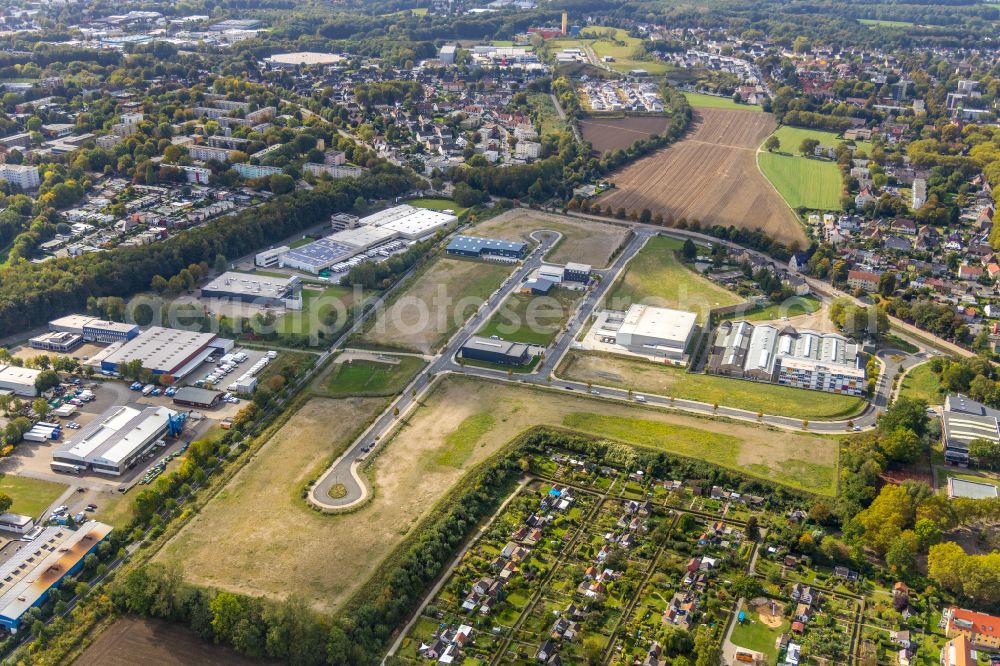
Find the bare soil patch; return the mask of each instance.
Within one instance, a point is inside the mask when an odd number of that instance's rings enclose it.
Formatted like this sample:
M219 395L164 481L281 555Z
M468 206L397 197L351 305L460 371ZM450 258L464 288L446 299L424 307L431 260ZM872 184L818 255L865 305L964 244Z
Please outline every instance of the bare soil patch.
M758 169L756 162L756 149L777 125L771 114L721 109L694 109L691 129L685 138L671 146L638 160L611 177L617 187L597 200L601 206L659 212L674 219L698 220L704 225L719 225L762 230L775 239L787 244L795 241L804 246L806 239L802 226L774 188Z
M79 666L133 666L137 664L164 666L188 666L193 663L202 666L258 666L275 663L268 660L250 658L239 654L230 648L199 639L189 630L181 626L158 620L125 617L115 621L113 625L102 633L97 638L73 663Z
M507 240L522 240L531 241L529 234L534 231L548 229L561 233L563 237L557 246L548 253L547 260L562 264L573 261L590 264L596 268L606 267L612 254L625 240L628 230L627 226L519 209L514 209L485 221L469 230L469 234Z
M599 154L609 151L626 148L636 141L664 131L669 119L663 116L643 116L615 119L594 118L578 121L581 131L585 140L591 143L595 152Z
M753 605L754 609L758 614L759 619L763 624L772 629L776 629L783 625L785 604L769 599L765 599Z

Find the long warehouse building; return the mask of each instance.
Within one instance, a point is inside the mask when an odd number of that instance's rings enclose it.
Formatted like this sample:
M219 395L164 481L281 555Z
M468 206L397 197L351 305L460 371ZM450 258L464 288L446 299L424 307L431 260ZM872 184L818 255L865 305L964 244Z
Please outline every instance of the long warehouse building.
M165 407L147 407L141 410L130 406L117 406L111 408L99 417L79 430L75 436L57 448L53 453L53 460L92 469L97 473L117 476L122 474L138 459L166 435L172 420L178 413Z
M221 338L212 333L202 333L152 326L137 337L112 350L100 360L102 370L110 372L120 372L125 365L138 359L143 368L157 375L167 375L177 379L183 378L215 352L228 352L234 345L233 340Z
M47 527L33 540L19 549L0 566L0 626L16 632L28 610L44 603L53 588L80 569L84 561L113 530L110 525L94 521L87 521L74 531L62 526Z

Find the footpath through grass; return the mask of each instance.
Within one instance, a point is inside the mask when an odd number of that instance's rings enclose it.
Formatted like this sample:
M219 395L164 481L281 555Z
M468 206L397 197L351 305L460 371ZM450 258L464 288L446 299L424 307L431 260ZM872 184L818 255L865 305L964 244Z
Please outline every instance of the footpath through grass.
M688 373L683 369L642 360L605 354L588 353L570 350L555 373L565 379L602 385L643 393L667 396L792 418L815 420L842 420L860 413L866 404L863 398L818 392L786 386L755 382L713 375Z
M364 359L355 359L333 364L330 372L318 380L312 391L316 395L333 398L352 396L388 396L398 394L425 364L421 358L406 356L393 357L398 363L382 362Z
M634 303L644 303L656 306L697 312L699 322L703 322L712 308L740 303L742 299L735 294L709 280L681 262L676 252L683 242L669 237L657 236L649 239L642 249L630 260L624 274L612 288L605 300L606 307L618 310L624 310Z
M914 367L906 374L900 389L899 396L924 400L930 405L938 405L943 404L943 396L941 391L940 376L932 371L929 362Z

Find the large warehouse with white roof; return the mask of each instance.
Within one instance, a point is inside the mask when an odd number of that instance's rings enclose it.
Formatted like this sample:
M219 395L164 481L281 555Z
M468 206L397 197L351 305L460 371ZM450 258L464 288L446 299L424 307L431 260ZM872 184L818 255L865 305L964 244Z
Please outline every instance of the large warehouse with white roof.
M170 420L178 413L165 407L147 407L141 410L130 406L115 406L81 429L74 437L58 447L52 454L55 461L91 468L97 473L117 476L122 474L139 458L167 433Z
M184 377L214 353L230 351L234 344L232 340L221 338L212 333L202 333L152 326L137 337L114 349L109 348L108 353L100 359L101 370L112 372L120 372L123 366L134 360L139 360L144 368L155 374L172 376L175 380Z
M657 357L678 360L683 358L687 347L694 333L696 325L696 314L691 312L656 307L640 304L633 304L629 308L621 322L615 338L615 343L633 352Z

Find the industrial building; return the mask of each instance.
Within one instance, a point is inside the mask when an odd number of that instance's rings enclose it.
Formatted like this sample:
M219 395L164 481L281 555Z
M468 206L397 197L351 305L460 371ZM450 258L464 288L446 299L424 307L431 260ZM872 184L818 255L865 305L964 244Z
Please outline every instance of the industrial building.
M57 332L52 331L33 337L29 339L29 345L35 349L58 352L68 352L84 341L82 335L66 332Z
M177 412L164 407L147 407L141 410L130 406L116 406L110 408L99 417L81 428L74 437L58 447L53 453L53 460L92 469L97 473L117 476L122 474L144 454L166 435Z
M383 227L362 226L354 228L341 230L328 237L330 239L356 249L359 253L377 245L393 240L400 235L397 231Z
M279 265L313 274L317 274L335 264L350 258L359 252L357 248L337 241L327 237L287 251L280 256Z
M676 360L682 360L696 328L696 314L691 312L661 308L640 304L632 304L622 317L615 336L615 343L635 353Z
M331 53L311 52L292 52L290 53L282 53L273 55L264 59L264 62L272 66L282 68L293 68L297 66L327 66L336 64L343 60L343 56Z
M462 235L456 235L448 245L446 250L449 254L472 257L479 257L498 256L512 258L523 258L528 248L527 243L519 241L509 241Z
M563 281L568 281L579 282L585 284L589 282L592 272L592 265L573 262L565 264Z
M138 325L104 320L87 315L74 314L50 321L48 325L49 331L56 332L65 332L80 335L84 341L108 344L115 342L131 340L139 335L140 330Z
M178 389L173 398L173 402L178 405L206 409L212 408L219 404L223 396L223 392L189 386L185 386Z
M112 526L94 521L87 521L74 530L61 526L46 527L30 542L23 546L0 566L0 625L9 630L16 631L29 610L44 603L52 589L59 585L64 578L78 571L86 558L112 531Z
M7 512L0 515L0 530L20 535L26 534L34 528L35 524L33 518L25 515Z
M212 280L201 289L201 296L205 298L221 298L273 307L282 307L292 310L302 310L302 282L297 276L281 278L228 271Z
M805 329L799 331L789 325L781 329L771 324L754 325L746 321L726 321L721 324L716 332L707 368L710 373L822 391L858 396L864 395L867 388L865 370L860 358L858 345L835 333L823 333Z
M525 344L478 336L471 336L461 349L462 358L476 360L505 365L523 365L528 362L530 358L527 345Z
M376 227L387 229L397 232L398 236L410 240L419 239L430 235L444 228L457 221L457 216L451 214L433 210L418 208L405 204L383 210L383 211L358 219L359 226Z
M184 377L214 353L229 351L233 346L233 340L221 338L212 333L203 333L153 326L109 353L100 360L101 370L120 373L121 367L133 360L139 360L144 368L157 375L167 375L177 379Z
M970 463L969 446L973 439L984 439L995 442L1000 441L1000 410L990 408L979 402L962 395L948 395L945 400L942 415L942 431L945 463L964 466Z
M0 364L0 392L8 392L19 396L28 397L34 397L38 395L35 385L36 380L42 371L38 369L21 367L17 366Z

